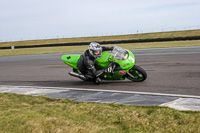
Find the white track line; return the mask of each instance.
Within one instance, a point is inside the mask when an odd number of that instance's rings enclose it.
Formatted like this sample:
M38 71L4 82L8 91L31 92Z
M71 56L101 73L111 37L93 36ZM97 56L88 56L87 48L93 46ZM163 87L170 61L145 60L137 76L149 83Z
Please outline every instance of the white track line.
M160 96L178 97L185 98L193 98L200 99L200 96L190 95L174 94L157 93L145 92L129 91L125 91L113 90L108 90L96 89L92 89L76 88L72 88L56 87L50 87L34 86L16 86L4 85L0 85L0 87L10 87L14 88L12 87L20 88L18 87L27 88L25 87L29 88L44 89L51 89L66 90L77 90L90 91L105 92L120 93L125 93L136 94L145 95Z

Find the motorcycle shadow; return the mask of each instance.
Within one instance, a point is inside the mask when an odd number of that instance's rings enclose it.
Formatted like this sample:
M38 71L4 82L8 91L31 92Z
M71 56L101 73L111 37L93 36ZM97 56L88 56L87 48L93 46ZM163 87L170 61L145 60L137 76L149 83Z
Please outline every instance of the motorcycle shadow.
M54 81L50 80L52 81L42 81L34 82L34 85L37 86L44 86L59 87L78 87L82 88L80 87L96 86L111 86L111 85L118 86L119 84L121 85L130 84L134 83L134 82L127 80L119 81L111 80L103 81L98 85L95 84L94 82L90 81L73 80L52 80Z
M130 83L128 84L135 83L129 80L104 80L99 84L97 84L101 86L101 85L105 86L106 85L110 85L108 86L112 85L121 84L119 85ZM91 86L98 85L91 81L80 81L76 80L78 81L70 81L70 84L74 86L78 86L91 85Z
M129 85L138 84L137 82L133 82L129 80L104 80L98 85L97 86L94 82L90 81L75 80L71 79L73 80L54 80L38 81L19 81L10 83L9 81L10 86L11 85L15 85L32 86L37 86L54 87L64 87L71 88L69 87L76 88L74 87L78 88L82 88L85 87L83 88L98 86L107 87L107 86L111 87L112 86L113 88L119 86L125 86Z

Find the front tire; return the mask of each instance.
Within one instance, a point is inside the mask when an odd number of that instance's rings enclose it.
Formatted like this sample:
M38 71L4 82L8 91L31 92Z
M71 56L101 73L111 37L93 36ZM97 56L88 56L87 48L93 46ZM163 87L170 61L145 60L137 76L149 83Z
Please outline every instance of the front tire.
M141 82L145 80L146 80L147 76L147 74L144 69L139 66L135 65L129 70L129 72L127 74L127 78L132 81L135 82Z

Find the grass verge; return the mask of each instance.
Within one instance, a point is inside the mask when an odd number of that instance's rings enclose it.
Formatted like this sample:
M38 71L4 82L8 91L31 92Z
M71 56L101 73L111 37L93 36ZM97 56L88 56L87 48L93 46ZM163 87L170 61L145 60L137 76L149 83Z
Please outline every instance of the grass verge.
M184 132L193 132L195 133L200 132L200 112L184 111L179 111L169 108L156 106L148 107L128 105L106 104L79 102L63 99L53 99L46 97L41 96L37 97L22 95L7 93L0 93L0 132L11 132L15 133L22 132L70 132L112 132L114 133L119 132L171 132L175 133Z
M81 52L85 51L88 47L89 46L64 46L60 47L55 47L37 48L31 48L17 49L11 50L13 49L4 50L0 50L0 56L20 55L35 54L40 54L55 53L59 53L76 52ZM118 46L128 49L135 49L152 48L159 48L174 47L178 47L195 46L200 46L200 40L194 40L192 41L180 41L162 42L156 42L144 43L120 44L116 44ZM110 45L104 45L107 46L111 46L116 45L114 44Z

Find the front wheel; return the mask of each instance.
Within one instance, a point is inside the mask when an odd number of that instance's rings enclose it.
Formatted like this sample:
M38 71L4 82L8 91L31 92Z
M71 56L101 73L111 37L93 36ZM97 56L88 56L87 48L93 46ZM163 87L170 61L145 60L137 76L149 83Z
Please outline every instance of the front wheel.
M128 74L127 72L127 77L130 81L131 80L135 82L141 82L145 80L146 80L147 76L147 74L144 69L139 66L135 65L129 70Z

